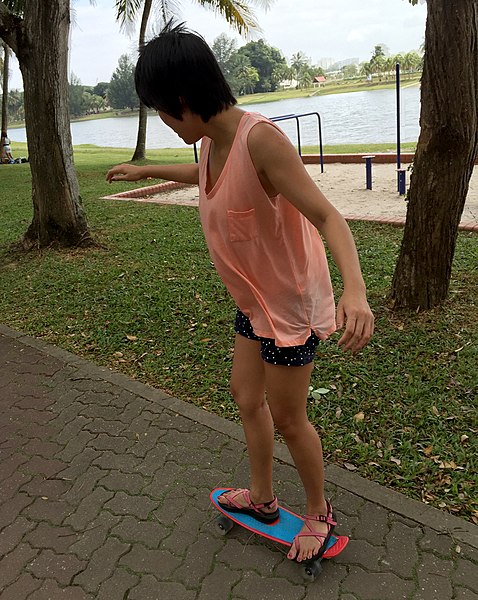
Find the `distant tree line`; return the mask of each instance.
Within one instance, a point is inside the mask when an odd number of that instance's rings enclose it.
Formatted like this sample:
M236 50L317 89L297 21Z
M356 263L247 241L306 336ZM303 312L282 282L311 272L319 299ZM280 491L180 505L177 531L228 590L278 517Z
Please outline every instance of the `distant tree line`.
M238 95L276 91L281 83L288 82L294 87L310 87L316 75L323 74L323 70L319 67L311 65L310 61L301 51L294 55L289 63L279 50L269 45L262 39L256 42L250 42L237 49L236 40L229 38L226 34L222 34L213 41L212 49L227 80L234 94Z
M238 49L236 40L222 34L215 39L212 48L222 70L235 95L270 92L276 91L280 86L284 87L307 88L312 86L315 77L319 75L331 76L322 67L312 64L310 59L300 50L288 61L279 50L269 45L263 40L248 43ZM69 90L69 109L71 117L78 117L98 113L111 108L117 110L129 109L133 110L139 108L139 100L136 94L134 83L134 63L126 53L119 58L118 65L109 82L100 82L93 86L82 85L80 80L73 72L70 77ZM423 57L416 51L386 57L382 45L377 45L374 49L371 59L360 64L345 65L332 76L347 79L363 77L385 79L393 77L396 63L400 63L403 74L412 74L422 69ZM23 92L11 89L8 94L8 111L11 121L24 121Z

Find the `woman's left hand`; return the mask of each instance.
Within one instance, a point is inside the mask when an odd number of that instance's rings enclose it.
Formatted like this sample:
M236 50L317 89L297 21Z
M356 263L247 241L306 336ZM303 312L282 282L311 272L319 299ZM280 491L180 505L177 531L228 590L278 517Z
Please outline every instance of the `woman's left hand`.
M364 294L358 293L350 293L344 292L337 306L337 312L336 317L338 330L345 328L345 330L337 345L341 347L346 351L350 351L354 354L361 350L369 341L372 336L374 329L374 318Z

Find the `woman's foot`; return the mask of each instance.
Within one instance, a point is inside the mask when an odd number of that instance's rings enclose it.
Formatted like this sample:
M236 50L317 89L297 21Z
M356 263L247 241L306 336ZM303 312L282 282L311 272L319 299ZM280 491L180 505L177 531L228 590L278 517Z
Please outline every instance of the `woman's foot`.
M328 542L333 532L336 525L335 515L333 514L332 507L329 501L326 501L326 510L324 514L314 515L306 515L304 518L304 526L297 536L295 537L288 554L288 558L300 562L308 560L320 558L326 550Z
M276 496L270 501L261 503L255 502L251 499L251 493L246 489L233 489L225 492L218 497L219 504L225 509L230 512L235 512L247 514L264 523L272 523L279 518L278 502Z

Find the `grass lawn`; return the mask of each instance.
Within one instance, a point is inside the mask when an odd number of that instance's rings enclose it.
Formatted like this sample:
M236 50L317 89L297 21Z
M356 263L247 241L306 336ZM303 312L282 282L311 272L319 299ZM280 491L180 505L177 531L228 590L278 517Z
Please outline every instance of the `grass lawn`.
M234 306L210 264L200 228L197 209L99 200L99 196L137 186L130 184L109 185L103 180L107 167L130 158L131 150L87 146L74 149L82 196L92 230L101 245L99 249L62 252L52 249L25 255L14 252L10 246L26 230L32 214L29 165L0 166L2 193L0 240L0 313L2 322L150 384L234 421L239 415L227 392L232 353ZM459 234L449 299L443 307L424 313L392 312L386 300L402 234L400 229L369 223L352 223L376 320L376 334L369 347L356 357L345 355L336 348L336 334L319 349L313 379L314 395L309 404L310 415L322 436L326 459L414 498L477 522L476 401L477 396L478 248L476 233ZM191 151L151 151L151 159L170 161L190 160ZM331 272L338 293L340 284L335 267ZM16 155L27 153L16 144Z

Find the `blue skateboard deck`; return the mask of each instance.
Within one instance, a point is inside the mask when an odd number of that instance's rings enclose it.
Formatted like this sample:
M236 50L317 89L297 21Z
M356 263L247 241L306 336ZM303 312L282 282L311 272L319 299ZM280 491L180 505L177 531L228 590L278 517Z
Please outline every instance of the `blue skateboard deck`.
M259 521L252 516L240 513L230 512L219 504L218 497L223 493L230 490L232 488L215 488L210 495L211 501L218 511L224 515L233 522L258 535L290 547L292 545L294 537L299 533L303 525L303 519L294 513L279 506L279 518L271 524L266 524ZM321 558L331 558L338 555L347 546L349 539L347 536L336 536L332 535L327 545L327 549Z

